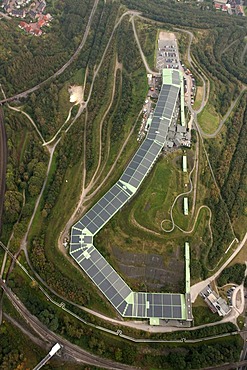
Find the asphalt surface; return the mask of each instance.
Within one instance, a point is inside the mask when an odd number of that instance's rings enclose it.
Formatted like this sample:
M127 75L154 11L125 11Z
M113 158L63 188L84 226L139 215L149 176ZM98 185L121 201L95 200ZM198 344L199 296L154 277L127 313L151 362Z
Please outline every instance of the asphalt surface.
M4 123L4 117L2 107L0 107L0 234L1 236L2 221L2 217L4 201L5 187L6 176L7 156L7 140L5 128Z

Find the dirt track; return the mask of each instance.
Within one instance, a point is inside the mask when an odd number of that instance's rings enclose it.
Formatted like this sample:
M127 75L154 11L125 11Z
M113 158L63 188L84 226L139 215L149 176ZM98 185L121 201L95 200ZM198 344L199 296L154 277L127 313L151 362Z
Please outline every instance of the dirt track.
M5 188L6 173L7 157L7 140L5 128L4 123L4 117L2 107L0 107L0 233L1 235L2 223L2 216L4 200Z

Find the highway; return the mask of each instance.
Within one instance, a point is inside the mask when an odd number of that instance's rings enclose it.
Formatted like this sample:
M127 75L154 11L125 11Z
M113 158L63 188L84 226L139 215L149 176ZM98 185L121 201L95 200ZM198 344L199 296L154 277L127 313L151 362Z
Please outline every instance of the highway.
M29 326L29 327L33 329L43 341L46 348L48 342L50 347L56 343L60 343L63 347L62 352L62 356L66 359L74 360L74 361L82 363L100 367L105 369L116 370L137 370L138 368L122 364L94 355L71 343L67 340L51 331L45 326L34 316L29 312L23 304L13 292L7 286L0 278L0 285L6 295L10 300L17 311L25 320Z

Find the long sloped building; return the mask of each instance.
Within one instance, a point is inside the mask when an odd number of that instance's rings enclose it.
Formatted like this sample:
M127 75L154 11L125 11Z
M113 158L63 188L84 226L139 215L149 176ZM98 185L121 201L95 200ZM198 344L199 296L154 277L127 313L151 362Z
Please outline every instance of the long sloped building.
M140 146L120 178L100 200L72 227L70 245L70 254L79 265L116 309L123 317L142 318L187 320L191 320L192 316L190 308L190 294L151 293L141 292L133 292L131 289L93 245L93 238L106 223L132 198L151 169L166 144L167 133L170 126L175 117L175 109L178 105L178 99L183 97L183 78L181 73L177 70L164 70L162 87L147 136ZM181 115L183 115L183 105L181 105ZM184 123L184 117L181 117L181 122Z

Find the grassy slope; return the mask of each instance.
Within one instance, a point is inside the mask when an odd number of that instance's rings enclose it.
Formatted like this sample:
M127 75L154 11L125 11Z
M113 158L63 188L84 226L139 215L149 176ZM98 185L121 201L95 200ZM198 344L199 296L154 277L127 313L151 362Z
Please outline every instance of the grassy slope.
M205 133L210 133L208 134L214 133L218 126L219 125L220 117L216 112L213 106L208 104L207 105L203 110L198 116L198 122Z

